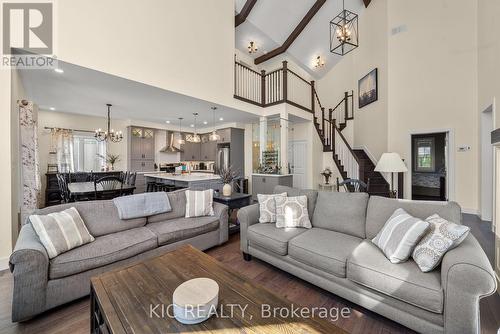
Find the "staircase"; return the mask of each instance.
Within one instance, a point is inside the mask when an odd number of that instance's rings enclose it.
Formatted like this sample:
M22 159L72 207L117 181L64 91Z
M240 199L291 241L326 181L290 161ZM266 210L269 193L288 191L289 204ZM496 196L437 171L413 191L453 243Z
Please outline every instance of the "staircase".
M344 93L344 97L335 107L327 110L322 106L316 90L314 81L307 81L288 67L287 61L282 61L282 67L269 72L264 71L258 72L246 65L235 60L234 75L235 79L234 88L234 98L265 108L271 106L282 103L287 103L313 114L314 118L314 125L323 145L323 152L330 152L343 180L348 178L361 180L368 185L368 193L372 195L389 196L389 186L381 174L374 171L374 165L363 150L353 150L342 133L349 121L354 119L354 110L353 91Z
M348 120L354 120L353 92L345 92L344 97L333 109L329 109L328 115L325 115L324 108L321 108L322 112L321 115L314 115L314 125L323 144L323 152L332 152L332 156L341 176L344 180L348 178L361 180L367 184L367 192L371 195L389 197L390 193L390 189L389 185L383 176L379 173L374 171L375 167L373 163L364 150L353 150L341 132L346 128Z

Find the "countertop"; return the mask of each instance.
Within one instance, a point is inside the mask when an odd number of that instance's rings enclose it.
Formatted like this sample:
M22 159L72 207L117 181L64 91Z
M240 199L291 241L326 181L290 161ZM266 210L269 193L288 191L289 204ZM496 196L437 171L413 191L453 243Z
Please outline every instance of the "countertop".
M215 180L219 180L221 176L205 173L195 173L187 174L173 175L170 173L155 173L151 174L144 174L145 177L149 177L169 180L176 181L189 182L206 181Z

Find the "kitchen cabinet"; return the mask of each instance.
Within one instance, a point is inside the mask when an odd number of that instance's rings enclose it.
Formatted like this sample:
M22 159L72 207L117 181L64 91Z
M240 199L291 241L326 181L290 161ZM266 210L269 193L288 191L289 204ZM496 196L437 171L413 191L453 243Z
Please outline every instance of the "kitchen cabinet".
M227 143L231 142L231 129L229 128L225 128L227 129L221 129L217 130L217 134L220 136L219 143Z
M128 127L128 169L133 172L154 171L155 147L155 133L154 129L132 126Z
M201 152L201 143L197 143L189 142L186 141L181 147L183 151L181 154L181 161L198 161L200 160Z
M206 135L205 140L206 141L202 140L201 147L201 152L200 159L202 161L215 161L216 154L217 148L217 142L215 141L209 141L208 135Z

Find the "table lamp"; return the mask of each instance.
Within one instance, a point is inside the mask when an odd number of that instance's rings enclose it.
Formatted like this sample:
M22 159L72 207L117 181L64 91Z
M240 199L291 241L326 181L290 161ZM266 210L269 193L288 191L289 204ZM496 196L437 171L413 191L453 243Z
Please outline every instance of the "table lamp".
M394 188L394 173L407 172L408 170L398 153L391 152L387 153L383 153L376 166L374 170L377 172L382 172L391 173L391 197L396 199L396 195L397 191Z

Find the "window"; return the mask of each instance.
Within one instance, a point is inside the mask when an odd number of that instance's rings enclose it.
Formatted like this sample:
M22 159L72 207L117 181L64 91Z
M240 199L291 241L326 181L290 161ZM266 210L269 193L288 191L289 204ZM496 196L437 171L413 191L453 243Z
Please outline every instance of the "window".
M96 140L92 134L84 134L80 133L74 135L73 142L73 154L74 168L75 172L79 172L100 171L105 164L106 150L106 146L105 142L100 142Z
M415 140L415 150L416 154L415 159L415 171L420 172L435 172L435 155L434 138L419 138Z

